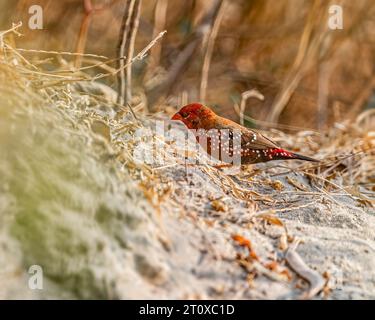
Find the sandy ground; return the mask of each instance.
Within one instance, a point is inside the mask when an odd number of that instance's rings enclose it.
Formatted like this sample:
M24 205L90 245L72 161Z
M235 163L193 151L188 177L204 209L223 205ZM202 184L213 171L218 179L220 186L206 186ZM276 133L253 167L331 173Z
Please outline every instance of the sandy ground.
M175 269L185 270L190 266L190 274L198 284L194 290L191 286L185 287L185 292L194 292L199 297L234 299L282 299L299 298L307 287L305 282L285 264L285 252L279 244L286 231L281 226L270 224L257 218L258 213L254 212L248 201L240 201L229 192L224 191L197 168L191 169L187 177L183 168L179 172L174 169L169 172L173 177L180 176L179 187L176 191L176 203L182 204L183 210L177 223L173 214L167 218L167 229L176 247ZM277 175L272 179L282 183L283 191L263 186L262 181L269 179L269 171L265 170L246 182L236 175L224 178L237 181L238 185L252 192L264 195L267 201L253 200L262 212L266 212L271 208L277 208L269 215L279 217L287 230L289 240L301 240L297 251L308 266L327 278L325 293L318 294L315 298L334 299L373 299L375 295L375 280L374 275L375 251L374 212L360 207L350 197L313 193L314 188L309 184L308 180L299 174ZM285 281L280 280L251 267L247 270L240 266L236 257L241 250L232 239L233 234L242 235L251 241L260 261L265 265L276 260L280 270L288 268L291 278ZM301 189L311 190L311 196L306 194L288 182L287 177L297 180ZM215 199L219 200L225 208L223 212L215 210L212 204ZM279 168L272 168L273 175L286 170ZM250 198L260 198L255 193ZM264 165L264 168L275 165Z

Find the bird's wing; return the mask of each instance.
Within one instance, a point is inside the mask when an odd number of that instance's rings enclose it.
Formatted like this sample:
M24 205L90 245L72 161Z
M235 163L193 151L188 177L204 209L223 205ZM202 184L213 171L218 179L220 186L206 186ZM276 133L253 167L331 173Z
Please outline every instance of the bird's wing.
M258 132L247 128L242 129L241 144L243 148L258 149L268 149L279 148L279 146L275 144L275 143Z
M279 146L269 139L264 136L260 133L256 131L242 126L230 120L219 117L215 127L222 129L228 129L234 133L241 133L241 144L242 148L258 149L260 150L267 149L280 148Z

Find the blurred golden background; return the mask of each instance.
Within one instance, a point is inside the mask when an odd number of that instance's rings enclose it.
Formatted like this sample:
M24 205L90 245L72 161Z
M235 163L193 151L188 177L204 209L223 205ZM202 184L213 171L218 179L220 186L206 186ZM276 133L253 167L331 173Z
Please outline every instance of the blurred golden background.
M246 125L253 126L251 118L266 121L259 124L277 123L305 129L323 129L337 121L352 119L365 109L371 107L375 85L375 3L370 0L351 1L293 0L272 1L250 0L219 1L215 0L142 0L139 25L135 43L135 53L140 52L161 30L167 30L167 34L151 51L147 58L133 64L133 86L147 98L149 111L161 110L165 105L177 106L186 102L202 100L216 109L220 114L239 121L238 107L243 101L244 114L248 116ZM115 58L117 46L126 0L113 0L91 1L95 9L90 15L85 10L84 5L91 2L80 0L20 0L16 1L2 0L0 4L0 26L2 30L9 28L12 23L23 22L21 32L23 36L15 39L17 47L33 49L78 52L81 48L85 52ZM334 4L343 6L343 29L332 30L328 29L329 7ZM28 8L36 4L43 7L43 30L31 30L27 27L30 16ZM242 93L254 89L258 90L264 97L263 101L253 97L243 99ZM82 27L87 22L87 34L82 41ZM110 79L106 83L116 89L115 79ZM207 85L202 84L202 76L207 73Z

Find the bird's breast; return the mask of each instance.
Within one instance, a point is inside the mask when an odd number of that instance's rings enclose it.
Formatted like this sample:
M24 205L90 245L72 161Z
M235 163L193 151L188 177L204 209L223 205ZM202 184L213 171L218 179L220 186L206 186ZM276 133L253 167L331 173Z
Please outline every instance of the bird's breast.
M210 130L206 130L203 134L197 135L197 141L204 150L212 157L218 160L228 163L240 163L243 155L243 151L241 143L241 133L236 133L230 130L220 129L212 129Z

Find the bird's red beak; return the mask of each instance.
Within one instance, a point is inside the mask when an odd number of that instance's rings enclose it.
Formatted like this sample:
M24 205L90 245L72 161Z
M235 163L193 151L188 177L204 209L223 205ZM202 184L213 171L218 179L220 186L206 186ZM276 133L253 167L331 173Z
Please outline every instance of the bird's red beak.
M183 119L183 118L177 111L176 115L175 113L171 119L172 120L178 120L182 121Z

